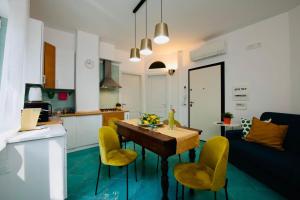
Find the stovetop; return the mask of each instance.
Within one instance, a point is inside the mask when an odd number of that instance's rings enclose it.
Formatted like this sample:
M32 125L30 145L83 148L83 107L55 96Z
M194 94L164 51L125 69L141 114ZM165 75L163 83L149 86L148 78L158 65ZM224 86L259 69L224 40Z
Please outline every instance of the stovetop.
M118 109L114 108L107 108L103 109L100 109L101 112L107 112L116 111L120 111Z

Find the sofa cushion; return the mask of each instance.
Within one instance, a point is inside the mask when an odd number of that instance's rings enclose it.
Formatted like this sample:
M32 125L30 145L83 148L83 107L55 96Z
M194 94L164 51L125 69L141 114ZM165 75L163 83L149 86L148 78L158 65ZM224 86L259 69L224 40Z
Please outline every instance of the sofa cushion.
M279 125L271 123L264 122L254 117L252 121L252 126L249 133L246 137L245 140L252 142L258 143L263 145L278 149L279 150L284 150L282 146L283 143L288 129L288 125Z
M267 112L263 113L260 119L262 120L266 120L271 118L273 123L281 125L287 125L289 126L288 131L283 144L283 148L288 151L290 151L294 153L300 154L300 130L298 126L299 126L300 122L300 115L290 114L278 113Z
M235 154L235 157L243 159L248 165L252 165L256 169L252 169L260 172L263 171L271 176L277 177L284 180L288 180L292 173L294 159L295 160L299 159L295 155L285 151L279 151L269 147L264 146L259 144L248 142L244 140L240 139L234 139L230 141L230 154ZM240 156L236 156L237 153Z

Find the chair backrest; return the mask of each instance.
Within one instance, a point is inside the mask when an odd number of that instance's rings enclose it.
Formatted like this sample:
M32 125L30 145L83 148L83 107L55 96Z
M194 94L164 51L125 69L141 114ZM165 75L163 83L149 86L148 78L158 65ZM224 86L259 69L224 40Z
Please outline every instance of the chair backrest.
M181 127L181 123L179 121L175 120L174 121L174 125L175 123L176 127ZM168 125L168 120L164 120L163 123L167 125Z
M108 121L108 126L109 126L115 130L116 132L117 130L117 126L115 122L120 120L117 118L110 118Z
M228 139L224 137L220 136L216 136L205 143L203 148L200 154L200 157L199 164L205 168L208 172L212 180L212 184L211 189L213 191L217 191L223 187L224 187L226 178L227 164L228 160L229 144Z
M102 163L107 164L108 162L107 154L111 151L113 150L120 149L120 145L118 136L115 130L112 128L108 126L103 126L103 127L99 129L99 138L98 136L99 146L100 150L101 158Z

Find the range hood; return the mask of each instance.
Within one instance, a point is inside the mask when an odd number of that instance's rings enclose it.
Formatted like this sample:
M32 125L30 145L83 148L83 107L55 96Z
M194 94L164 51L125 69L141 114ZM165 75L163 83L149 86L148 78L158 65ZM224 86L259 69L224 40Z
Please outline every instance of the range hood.
M121 86L117 82L112 79L112 62L108 60L103 60L104 68L104 78L100 83L100 88L113 89L121 88Z

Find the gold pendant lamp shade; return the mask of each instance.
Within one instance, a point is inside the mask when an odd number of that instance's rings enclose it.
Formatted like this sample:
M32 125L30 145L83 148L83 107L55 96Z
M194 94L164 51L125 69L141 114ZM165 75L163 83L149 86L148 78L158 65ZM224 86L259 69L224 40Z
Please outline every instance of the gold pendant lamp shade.
M156 23L154 37L154 42L157 44L164 44L168 43L170 39L169 38L168 25L162 21L162 0L161 1L161 22L157 24Z
M128 59L132 62L139 62L141 60L140 55L140 50L137 48L131 48L130 55L130 59Z
M154 42L158 44L163 44L168 43L170 39L169 40L168 25L166 23L162 22L161 22L157 24L156 25L155 27Z
M141 54L147 56L147 55L151 55L152 53L152 45L151 38L150 40L147 36L147 9L148 11L147 4L147 0L146 1L146 14L145 12L146 20L146 34L145 38L141 40L141 45L140 50L141 48L140 52Z
M135 47L133 48L131 48L129 61L130 60L132 62L139 62L141 60L140 55L140 51L137 47L136 49L136 13L135 16Z

